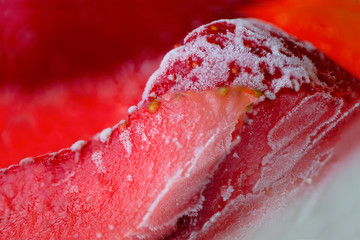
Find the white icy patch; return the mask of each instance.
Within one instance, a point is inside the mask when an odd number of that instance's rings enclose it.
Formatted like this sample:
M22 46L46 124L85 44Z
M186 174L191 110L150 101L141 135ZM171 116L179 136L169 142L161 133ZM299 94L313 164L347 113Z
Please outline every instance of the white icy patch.
M130 136L130 132L127 130L124 131L120 133L122 134L119 135L119 139L120 141L123 145L127 154L126 156L129 157L131 155L132 149L133 144L132 144Z
M226 83L230 75L229 66L233 63L238 64L241 68L239 73L233 81L232 86L245 86L259 90L265 93L268 98L274 99L277 92L283 88L291 88L297 91L303 83L318 82L316 66L308 57L304 56L298 57L291 54L283 40L273 36L267 30L271 31L306 49L310 52L315 49L309 44L302 42L297 42L282 31L273 26L255 19L235 19L231 20L219 20L203 26L190 33L184 40L185 44L169 52L164 58L159 68L150 78L143 94L143 101L146 101L149 97L153 95L152 89L154 85L162 79L168 78L168 73L173 67L176 62L188 63L190 58L197 58L202 60L200 66L194 68L184 77L179 75L175 84L170 90L170 92L180 92L192 90L198 91L215 87L222 83ZM207 35L203 36L199 33L203 31L211 25L218 22L224 22L236 26L234 33L229 31L224 34L224 38L228 39L224 44L223 48L208 42ZM264 56L260 56L253 52L247 45L245 41L250 41L270 49L271 53L264 54ZM280 71L282 76L272 81L270 89L263 81L265 77L263 63L267 64L266 69L270 74L275 74L276 71ZM195 36L198 36L189 43L185 43ZM245 71L246 68L251 69L252 73ZM194 83L193 78L199 79Z
M141 223L139 224L138 228L140 228L144 226L146 224L147 220L151 215L155 209L156 207L162 199L168 192L171 188L173 184L175 184L181 175L183 171L184 170L180 170L176 172L176 173L172 178L168 180L164 188L159 194L155 200L149 208L147 212L143 218Z
M105 129L100 133L99 138L102 143L104 143L108 142L110 137L112 133L112 129L111 128L107 128Z
M176 145L180 150L183 146L182 145L176 137L175 138L174 137L172 141L176 144Z
M262 165L264 166L261 173L261 177L254 187L254 191L260 191L266 187L269 183L273 182L284 174L289 169L296 164L296 162L304 156L307 152L319 139L312 140L312 136L324 136L323 132L327 132L331 128L338 123L339 115L343 106L343 102L333 98L328 94L318 93L303 99L292 111L291 111L279 121L276 124L271 130L268 135L268 144L273 150L262 159ZM303 134L308 136L304 138L297 138L295 137ZM323 127L327 127L321 134L317 134ZM309 131L313 126L317 126L315 130ZM312 108L309 106L315 106Z
M231 184L231 180L229 180L228 185L227 187L226 185L221 188L221 190L220 194L222 197L224 202L228 200L231 196L234 190L233 186Z
M312 178L306 178L305 181L307 184L311 184L312 182Z
M194 156L187 164L188 168L185 174L186 177L189 177L191 173L195 167L197 163L201 157L204 151L207 150L208 146L213 142L216 140L217 135L221 134L220 133L220 129L216 129L216 133L206 142L204 146L197 147L194 151Z
M83 140L80 140L76 142L70 147L71 151L76 152L81 150L84 145L86 145L87 142Z
M351 163L343 169L337 170L337 173L333 173L332 178L322 185L312 189L312 193L308 193L300 199L296 200L292 205L288 206L275 216L267 224L256 228L245 240L273 239L282 240L340 240L338 239L351 240L360 239L360 190L359 186L360 182L360 148L352 153L350 157Z
M106 169L103 163L103 153L100 151L94 151L96 152L92 153L91 157L91 161L94 163L97 168L97 172L100 173L105 173L106 171Z
M131 175L127 175L127 180L131 182L132 180L133 182L133 177Z
M28 157L26 158L25 158L21 160L20 159L19 165L21 166L25 166L29 164L34 163L34 159L29 157Z
M137 107L135 106L131 106L128 110L129 115L130 114L134 113L137 109Z

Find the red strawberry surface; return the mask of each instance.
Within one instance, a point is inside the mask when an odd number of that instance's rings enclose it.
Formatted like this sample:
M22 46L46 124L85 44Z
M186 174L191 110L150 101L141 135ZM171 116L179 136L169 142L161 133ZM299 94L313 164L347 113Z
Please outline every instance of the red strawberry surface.
M231 132L244 114L247 105L253 102L256 98L241 90L233 90L225 96L215 90L201 93L186 93L182 95L166 96L160 100L160 105L155 113L149 113L148 109L144 108L131 115L127 123L121 123L112 129L106 129L87 143L83 141L77 142L69 149L64 149L58 153L43 156L23 162L21 166L8 168L1 176L1 236L5 238L54 238L58 239L75 238L86 239L100 237L111 239L133 239L142 237L151 238L163 235L175 225L178 217L190 211L195 211L201 204L200 191L231 144ZM172 197L178 192L183 192L176 198ZM24 183L17 185L19 177ZM199 115L195 119L194 111Z
M78 139L87 139L97 131L114 124L127 115L126 109L136 103L150 73L156 69L159 54L169 49L188 31L199 24L223 17L244 16L255 16L274 23L288 32L311 42L350 72L359 77L356 66L359 53L357 41L358 10L356 1L301 1L295 0L249 1L184 1L168 3L161 0L149 3L141 1L136 2L106 1L61 1L51 0L45 2L34 0L24 1L4 1L0 3L0 86L0 111L1 115L0 124L0 167L6 167L12 164L18 163L19 159L57 150L67 146ZM130 67L135 66L135 71L127 70L130 58ZM91 121L82 121L82 119L94 119ZM148 64L148 59L156 63ZM117 111L108 111L114 107Z
M360 33L360 6L358 0L345 0L341 1L335 0L272 0L270 1L258 0L244 7L245 6L238 7L237 11L247 16L259 18L272 23L281 28L290 34L294 35L301 39L309 41L333 60L358 78L360 78L360 47L358 43L358 37Z
M23 1L1 1L0 6L0 121L0 167L5 167L17 163L20 159L58 150L67 146L78 139L87 139L94 134L104 128L113 125L127 116L127 109L138 102L149 75L157 68L160 55L173 47L187 32L203 23L226 16L231 16L234 3L226 3L222 0L206 1L187 1L170 2L161 0L157 1L98 1L52 0L46 1L27 0Z
M334 151L342 131L350 125L358 112L360 87L358 81L308 44L300 42L275 28L255 20L224 20L205 25L194 31L185 38L184 45L172 50L164 59L158 71L151 77L137 110L133 109L126 126L122 123L104 131L88 142L78 142L69 149L28 160L1 173L1 234L6 238L41 238L45 237L62 238L118 238L221 239L245 236L249 228L270 214L272 208L277 208L306 188L305 183L307 179L320 180L337 160ZM260 97L251 110L247 106Z
M75 78L73 82L52 83L32 91L27 91L19 87L11 86L3 87L0 91L1 98L0 103L0 110L1 114L0 123L1 136L0 141L0 167L7 167L12 164L18 163L19 159L55 151L68 146L80 138L87 139L107 126L112 126L118 121L127 117L127 109L139 101L145 84L144 79L148 78L152 70L159 61L154 60L146 63L139 63L135 67L133 63L125 64L116 71L99 74L89 74L83 77Z

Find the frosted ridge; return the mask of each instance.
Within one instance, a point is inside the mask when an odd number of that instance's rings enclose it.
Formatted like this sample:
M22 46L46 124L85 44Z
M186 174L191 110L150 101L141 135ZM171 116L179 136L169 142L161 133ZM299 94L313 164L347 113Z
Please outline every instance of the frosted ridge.
M300 48L304 48L310 52L315 49L308 43L295 41L285 33L274 27L258 20L252 19L237 19L233 20L220 20L201 27L190 33L185 39L185 45L174 49L165 56L159 68L150 78L143 94L143 102L149 98L154 96L153 87L164 79L169 79L168 73L173 68L175 63L188 61L190 58L201 59L201 65L193 69L184 77L177 73L175 80L176 84L170 88L169 92L179 92L191 90L198 91L215 87L222 83L226 83L230 75L229 67L231 63L236 63L243 68L252 69L251 73L239 69L240 71L231 84L231 86L245 86L262 91L269 99L274 99L277 92L283 88L291 88L297 91L303 83L318 82L316 67L312 61L304 55L300 57L296 56L286 49L289 49L281 38L270 35L274 33L291 41ZM219 36L225 39L223 42L223 47L209 42L207 38L210 34L200 35L210 26L218 23L223 23L237 26L233 33L229 31ZM261 57L255 53L247 46L245 41L250 41L260 46L270 49L272 53L268 53ZM263 64L267 64L266 69L269 74L274 74L280 70L281 72L281 77L272 79L270 85L263 82L265 79ZM191 79L198 79L195 82ZM269 29L272 33L268 32Z

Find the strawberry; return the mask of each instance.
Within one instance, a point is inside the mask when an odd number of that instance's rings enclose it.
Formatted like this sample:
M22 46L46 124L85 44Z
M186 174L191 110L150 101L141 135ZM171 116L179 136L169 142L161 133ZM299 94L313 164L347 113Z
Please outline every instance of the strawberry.
M27 157L54 151L69 146L76 140L80 138L87 139L105 127L113 125L121 119L127 118L129 106L135 105L141 98L141 94L145 84L144 80L150 76L152 69L157 68L158 60L145 63L138 62L134 68L132 64L126 64L115 72L96 74L91 74L65 82L48 84L33 91L29 91L11 86L0 88L0 111L2 115L0 122L1 135L0 140L0 168L15 164L21 159Z
M59 239L74 238L88 239L98 237L128 239L140 237L154 238L165 234L170 231L180 216L191 211L195 211L201 204L199 193L224 154L231 146L231 132L239 120L243 117L247 106L257 98L241 90L235 89L230 91L225 95L219 94L217 90L198 93L187 93L180 95L168 95L158 100L158 104L151 103L148 108L141 108L130 116L127 123L123 122L111 129L106 129L87 143L83 141L75 143L70 149L24 161L20 165L8 168L1 175L0 181L1 185L0 196L1 207L0 214L3 218L0 226L2 238L55 238ZM16 184L20 178L24 180L20 185ZM177 192L183 193L174 198ZM198 113L200 118L193 114Z
M23 1L0 1L0 111L1 115L0 124L0 168L16 163L22 158L59 150L82 138L86 139L107 126L111 126L127 116L127 109L138 102L149 75L157 68L159 56L179 41L181 37L193 28L201 24L218 18L231 16L235 4L221 0L199 1L180 1L172 3L163 0L130 2L126 1L100 1L50 0L46 1L27 0Z
M150 78L143 97L143 102L165 93L183 91L189 89L202 90L219 86L244 86L259 90L264 93L263 101L256 103L248 114L244 127L238 134L240 142L220 165L216 172L202 193L204 200L203 208L196 214L178 219L178 229L168 238L177 238L206 239L211 238L222 239L230 232L235 232L235 236L239 237L245 234L245 230L258 219L252 215L253 210L266 215L268 207L276 208L273 198L277 196L280 203L293 194L309 179L314 179L328 166L336 161L333 148L338 140L344 125L359 111L359 84L356 79L307 43L298 42L294 39L272 27L255 20L244 21L240 20L213 22L194 31L185 38L184 46L175 49L166 56L158 71ZM173 75L175 69L175 81L168 81L169 76ZM194 68L191 64L194 60L199 64ZM232 227L227 225L231 222L238 222ZM330 162L324 168L324 162Z
M238 7L236 11L244 16L255 17L273 23L287 32L311 43L344 68L358 78L360 78L360 47L358 43L358 37L360 33L360 28L358 27L360 23L360 7L357 1L347 0L342 1L332 0L275 0L269 1L257 0L251 5Z
M22 161L20 165L8 168L0 175L0 209L3 219L0 224L1 233L4 238L96 238L155 239L161 238L176 239L220 239L246 236L249 229L272 213L271 209L279 208L306 189L305 183L311 179L314 183L321 182L322 178L337 161L334 151L342 131L351 125L359 111L360 83L353 77L310 45L296 40L276 28L259 21L238 19L217 21L196 29L185 38L184 45L176 48L166 55L159 69L150 78L140 103L132 109L127 122L122 122L111 129L106 129L88 142L81 141L60 152Z

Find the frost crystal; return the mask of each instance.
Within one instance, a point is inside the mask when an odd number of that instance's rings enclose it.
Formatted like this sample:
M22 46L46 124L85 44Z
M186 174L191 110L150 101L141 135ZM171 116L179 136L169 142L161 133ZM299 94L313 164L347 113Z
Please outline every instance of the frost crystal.
M109 141L110 135L112 134L112 130L111 128L107 128L105 129L100 133L99 138L102 143L105 143Z
M76 142L70 147L71 151L76 152L76 151L80 151L82 147L86 144L86 141L82 140L80 140Z
M189 60L195 58L202 62L190 70L179 70L181 74L178 74L176 82L168 91L172 92L197 91L213 88L222 84L230 84L230 86L244 86L258 90L264 93L267 98L271 99L275 99L277 92L283 88L291 88L298 92L302 83L319 82L316 67L312 61L305 55L300 55L290 52L287 44L296 44L298 49L302 48L309 52L315 51L311 44L297 41L273 26L267 24L258 20L252 19L237 19L233 20L221 20L210 23L210 25L204 25L190 33L184 40L185 44L169 52L164 58L159 69L152 75L148 82L143 95L143 102L155 94L154 87L162 82L171 80L174 76L169 74L176 64L180 64L179 67L188 64ZM234 26L234 31L227 30L219 35L224 40L220 40L222 45L213 44L209 39L210 33L206 33L209 26L214 24L221 24ZM229 81L232 63L240 67L236 68L237 73L233 80ZM267 76L271 76L271 79L266 79ZM284 41L285 38L288 42Z
M131 106L128 110L129 115L130 114L134 113L137 109L137 107L135 106Z

